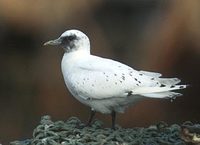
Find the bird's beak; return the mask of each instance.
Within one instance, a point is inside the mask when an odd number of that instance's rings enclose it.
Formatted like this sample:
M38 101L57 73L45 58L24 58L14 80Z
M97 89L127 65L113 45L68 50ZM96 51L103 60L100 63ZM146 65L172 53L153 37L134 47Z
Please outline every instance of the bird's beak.
M43 44L44 46L49 45L54 45L52 46L60 45L62 42L60 38L57 39L48 41Z

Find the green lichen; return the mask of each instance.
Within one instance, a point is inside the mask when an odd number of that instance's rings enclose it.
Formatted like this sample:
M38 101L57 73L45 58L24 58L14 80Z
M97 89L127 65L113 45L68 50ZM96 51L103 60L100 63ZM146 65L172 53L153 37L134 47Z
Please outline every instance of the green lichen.
M93 123L91 127L84 127L84 125L78 118L74 117L69 118L66 122L62 121L58 121L54 122L51 120L50 116L43 116L41 120L39 125L34 129L33 134L33 138L23 141L16 141L9 143L12 145L186 145L182 139L181 141L180 135L181 127L175 124L170 126L163 122L156 125L153 125L147 128L122 128L118 126L116 130L108 128L103 128L103 123L97 120Z

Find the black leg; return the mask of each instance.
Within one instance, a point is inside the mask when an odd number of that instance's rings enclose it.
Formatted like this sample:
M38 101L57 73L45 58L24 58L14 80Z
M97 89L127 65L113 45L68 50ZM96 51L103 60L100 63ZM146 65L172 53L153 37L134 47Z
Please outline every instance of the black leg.
M112 117L112 129L115 129L115 124L116 116L116 112L114 111L113 110L111 115Z
M92 121L94 117L96 112L93 110L91 110L90 116L86 125L86 126L90 126Z

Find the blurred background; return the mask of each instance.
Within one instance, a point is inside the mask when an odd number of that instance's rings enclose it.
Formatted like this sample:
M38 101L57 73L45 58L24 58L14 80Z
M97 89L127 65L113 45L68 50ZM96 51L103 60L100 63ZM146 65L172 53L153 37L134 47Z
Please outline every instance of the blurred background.
M147 126L163 121L170 124L175 123L181 123L187 120L198 122L200 119L200 98L198 93L200 88L200 0L185 1L177 0L124 0L123 2L119 0L109 0L105 1L95 0L54 0L50 1L46 0L0 0L0 109L0 143L7 143L14 140L22 140L31 137L33 129L37 126L42 116L47 114L51 116L53 120L65 120L72 116L76 116L86 123L90 109L80 103L71 96L65 86L61 72L60 65L63 53L63 49L52 47L43 47L43 43L51 39L57 38L60 34L69 29L79 29L88 35L91 41L91 53L97 55L112 58L127 64L132 67L138 70L156 71L162 73L164 77L177 77L183 80L183 83L192 84L189 89L178 91L185 94L173 102L169 100L146 100L133 107L129 108L125 113L117 116L117 123L124 127ZM97 114L96 118L101 119L107 128L111 125L110 115Z

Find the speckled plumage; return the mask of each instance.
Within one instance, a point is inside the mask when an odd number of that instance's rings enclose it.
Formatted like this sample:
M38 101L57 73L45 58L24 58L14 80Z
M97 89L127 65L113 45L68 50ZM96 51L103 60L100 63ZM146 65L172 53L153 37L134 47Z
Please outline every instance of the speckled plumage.
M113 111L118 112L122 112L130 105L135 103L139 100L146 98L144 97L157 98L173 98L182 94L171 91L174 90L186 88L186 85L176 85L181 81L176 78L160 78L161 74L152 72L142 71L138 71L126 65L116 61L96 56L90 54L90 43L88 37L83 33L77 30L68 30L61 35L57 40L62 39L61 45L65 51L62 61L62 72L64 77L65 83L70 91L74 97L84 104L90 106L94 110L103 113L110 113ZM69 41L69 36L73 36L73 38L71 37Z

